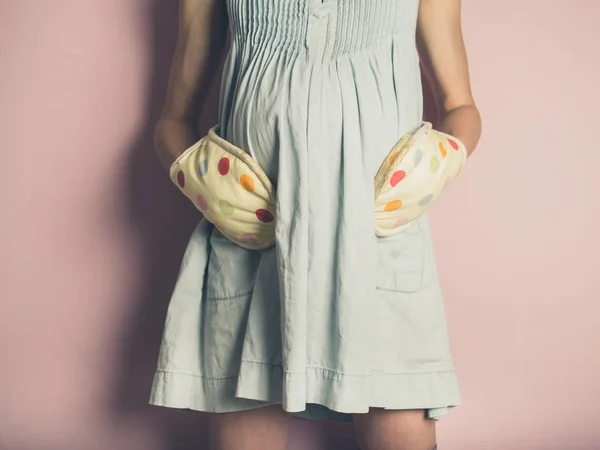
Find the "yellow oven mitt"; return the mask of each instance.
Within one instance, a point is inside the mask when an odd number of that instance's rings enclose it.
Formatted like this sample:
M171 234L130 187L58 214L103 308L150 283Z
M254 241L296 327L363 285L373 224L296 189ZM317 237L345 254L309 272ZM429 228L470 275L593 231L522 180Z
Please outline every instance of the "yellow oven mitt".
M272 184L262 169L249 154L219 137L217 126L209 131L208 135L182 153L170 167L170 178L203 214L206 219L212 223L230 240L243 247L256 250L269 248L274 242L275 228L275 198Z
M400 232L422 215L441 193L446 185L457 176L466 162L467 154L464 144L454 137L433 129L431 123L425 121L415 133L404 135L394 147L379 169L375 179L375 231L377 236L389 236Z
M182 153L170 167L170 178L203 214L205 218L215 225L228 239L245 248L256 250L266 249L274 244L275 230L275 193L273 185L260 166L249 154L218 136L218 127L209 130L208 135ZM433 129L430 123L424 122L415 133L403 136L382 164L375 178L375 232L377 236L389 236L400 232L424 213L451 180L457 176L465 162L467 156L465 147L458 139Z

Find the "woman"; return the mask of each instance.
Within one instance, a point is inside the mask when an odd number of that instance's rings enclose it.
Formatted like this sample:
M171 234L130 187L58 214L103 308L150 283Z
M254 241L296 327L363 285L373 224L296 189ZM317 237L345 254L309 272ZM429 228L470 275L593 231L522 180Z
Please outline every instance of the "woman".
M280 0L182 0L179 40L172 66L168 97L157 130L157 150L166 168L199 138L194 127L220 61L230 28L232 39L222 80L218 135L252 155L277 189L275 247L261 251L248 250L230 241L206 219L201 221L190 240L170 305L151 399L152 404L211 412L211 444L216 450L285 449L291 415L321 419L353 420L361 450L431 450L436 446L435 421L460 400L447 339L447 330L426 213L394 237L375 237L373 219L373 181L380 164L403 135L414 132L421 125L422 109L419 55L432 80L442 114L437 129L458 138L471 154L480 136L480 117L472 97L460 24L460 0Z

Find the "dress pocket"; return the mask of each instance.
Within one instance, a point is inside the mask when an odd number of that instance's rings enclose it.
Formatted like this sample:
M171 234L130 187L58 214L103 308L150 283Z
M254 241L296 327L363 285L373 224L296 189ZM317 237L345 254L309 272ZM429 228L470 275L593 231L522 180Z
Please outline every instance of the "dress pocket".
M219 379L234 377L238 374L243 349L251 303L251 294L222 301L210 301L205 304L205 317L201 351L202 373L206 378Z
M425 254L425 241L420 222L416 221L400 233L390 236L377 238L378 254L377 283L377 289L389 291L408 292L416 292L423 286Z
M257 273L261 258L261 252L249 250L239 246L223 235L218 229L214 228L210 240L211 247L208 264L207 285L207 301L213 301L230 300L248 296L252 294Z

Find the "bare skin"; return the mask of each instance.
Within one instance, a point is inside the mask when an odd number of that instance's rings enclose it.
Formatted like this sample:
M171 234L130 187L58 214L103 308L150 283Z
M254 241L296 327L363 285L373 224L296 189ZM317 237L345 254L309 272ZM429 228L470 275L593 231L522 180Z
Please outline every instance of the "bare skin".
M225 48L228 29L228 21L225 0L180 0L180 23L178 40L171 66L166 102L156 128L155 139L157 153L163 166L168 169L177 156L199 139L197 125L201 112L213 80L217 73Z
M225 0L180 0L181 10L179 39L172 63L167 99L163 112L156 129L156 149L162 164L167 170L175 158L199 138L197 128L200 112L224 52L228 29L228 21ZM417 28L417 43L423 66L432 83L440 111L439 130L453 135L465 143L469 156L474 150L481 135L481 120L471 92L466 52L463 41L460 20L461 0L420 0ZM211 415L211 450L282 450L286 448L291 415L283 411L280 406L271 406L249 411ZM424 410L385 410L372 408L368 413L354 415L356 437L361 450L432 450L436 442L435 422L426 418Z
M367 414L354 414L354 420L355 432L359 446L361 450L432 450L436 444L435 421L427 419L423 410L387 410L372 408Z
M247 411L212 415L210 421L210 450L286 450L287 446L288 434L292 416L282 410L280 406L274 405Z
M468 61L461 28L461 0L420 0L417 28L417 44L421 60L425 71L432 83L440 113L440 121L436 128L460 139L465 145L470 156L474 151L481 135L481 119L472 94L468 68Z

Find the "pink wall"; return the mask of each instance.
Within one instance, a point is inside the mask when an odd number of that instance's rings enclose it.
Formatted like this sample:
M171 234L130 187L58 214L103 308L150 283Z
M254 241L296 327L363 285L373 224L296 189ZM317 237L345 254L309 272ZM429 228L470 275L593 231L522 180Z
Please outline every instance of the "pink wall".
M176 1L159 0L0 0L0 123L4 169L0 187L0 261L0 448L8 450L178 450L203 448L206 425L201 414L150 408L146 403L168 299L186 240L197 219L195 213L169 182L153 153L150 133L161 104L176 29ZM600 338L596 327L600 313L600 233L598 118L600 65L597 58L599 3L591 0L519 1L464 0L464 24L475 94L485 119L485 132L478 151L459 180L431 212L456 362L465 403L439 424L440 450L525 449L591 450L600 448ZM350 449L351 435L347 427L297 422L290 441L292 450ZM206 127L215 119L214 107L204 122Z

